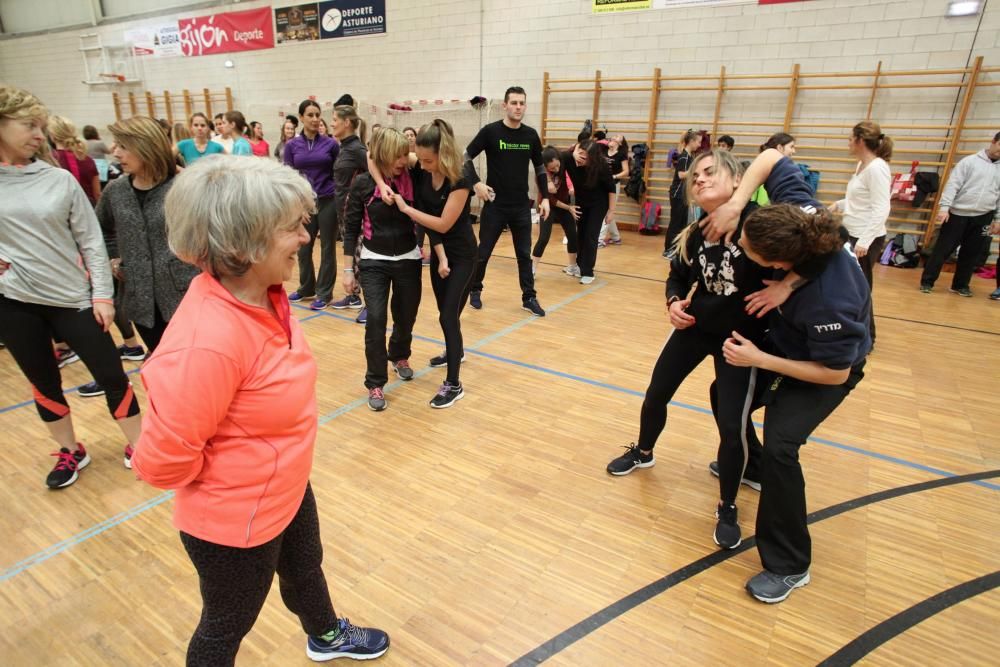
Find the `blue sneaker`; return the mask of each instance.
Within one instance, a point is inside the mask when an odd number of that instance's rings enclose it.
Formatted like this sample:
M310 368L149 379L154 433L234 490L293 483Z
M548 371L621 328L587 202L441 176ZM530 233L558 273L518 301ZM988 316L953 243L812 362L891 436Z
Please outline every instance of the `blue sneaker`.
M992 300L1000 300L1000 288L998 288L990 294L989 298Z
M319 662L345 657L363 660L375 659L381 656L388 650L390 643L388 634L379 629L358 627L351 624L347 618L338 619L338 627L321 636L309 636L307 640L306 654L311 660Z
M361 324L366 324L368 311L367 307L363 307L356 318L354 322Z
M470 294L470 304L472 308L477 309L482 309L483 306L481 298L481 291L472 291Z
M289 302L296 302L301 301L304 299L310 298L314 295L310 294L306 294L297 290L288 295Z
M332 303L330 307L337 310L348 309L361 309L363 306L362 301L359 296L351 294L346 296L340 300Z
M314 311L320 311L326 309L330 303L328 301L321 298L318 298L310 304L309 308Z

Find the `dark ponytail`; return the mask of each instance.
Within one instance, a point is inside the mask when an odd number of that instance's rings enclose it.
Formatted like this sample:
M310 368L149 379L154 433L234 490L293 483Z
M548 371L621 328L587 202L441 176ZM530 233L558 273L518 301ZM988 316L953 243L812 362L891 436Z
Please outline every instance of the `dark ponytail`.
M797 265L812 257L833 253L843 247L844 241L841 235L840 225L825 208L821 208L815 213L809 213L797 206L789 204L776 204L758 209L751 214L744 223L743 232L754 252L767 262L787 262Z
M852 130L852 137L861 142L878 157L886 161L890 160L892 155L894 143L892 139L882 133L879 124L872 121L864 121L854 126Z
M759 149L761 153L767 149L776 148L780 146L784 146L795 141L795 138L789 134L781 132L773 135L764 143L760 145Z

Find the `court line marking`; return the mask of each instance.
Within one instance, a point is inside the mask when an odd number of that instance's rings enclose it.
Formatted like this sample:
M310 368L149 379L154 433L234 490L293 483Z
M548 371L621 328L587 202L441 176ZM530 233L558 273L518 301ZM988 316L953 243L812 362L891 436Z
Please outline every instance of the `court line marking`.
M538 646L509 664L515 667L524 667L541 663L640 605L695 576L748 550L755 546L755 535L745 540L735 549L715 551L692 562L608 605ZM810 525L878 502L933 489L991 478L1000 477L1000 470L993 470L946 478L941 478L880 491L836 504L809 514L806 520Z

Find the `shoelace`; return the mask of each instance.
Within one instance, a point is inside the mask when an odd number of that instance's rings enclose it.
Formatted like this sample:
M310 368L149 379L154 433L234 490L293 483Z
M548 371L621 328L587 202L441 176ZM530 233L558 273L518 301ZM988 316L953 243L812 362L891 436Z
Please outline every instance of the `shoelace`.
M448 382L444 382L441 386L437 394L439 396L447 396L448 394L453 388Z
M59 459L54 469L58 471L65 470L76 470L78 463L72 452L60 450L61 451L53 452L49 455L58 457Z
M383 399L384 397L383 390L380 388L373 388L370 393L371 398Z
M366 628L362 628L355 626L345 617L343 620L344 625L341 630L342 634L345 632L355 646L366 646L368 642L368 631Z
M410 367L408 360L401 360L395 363L397 368L409 369Z

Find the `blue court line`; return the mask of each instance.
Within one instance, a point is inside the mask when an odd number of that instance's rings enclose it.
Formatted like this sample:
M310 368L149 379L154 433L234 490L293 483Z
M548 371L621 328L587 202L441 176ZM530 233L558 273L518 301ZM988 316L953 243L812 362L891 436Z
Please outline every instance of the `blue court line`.
M174 496L174 491L166 491L143 503L98 523L83 531L51 546L5 569L0 575L0 582L5 581L34 566L42 563L76 545L92 538L144 512L165 502Z
M0 409L0 414L32 405L35 403L33 399L1 408ZM64 394L76 392L85 385L79 385L77 386L62 390ZM140 369L136 368L126 372L126 375L132 375L138 373Z

